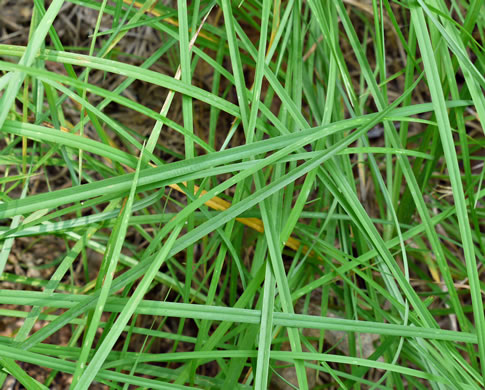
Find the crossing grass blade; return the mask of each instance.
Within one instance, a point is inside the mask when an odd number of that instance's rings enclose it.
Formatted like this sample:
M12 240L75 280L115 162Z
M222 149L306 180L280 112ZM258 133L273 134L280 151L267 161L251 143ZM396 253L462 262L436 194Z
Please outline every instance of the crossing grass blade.
M421 48L425 70L438 122L438 127L449 174L459 225L470 288L475 323L479 340L478 344L482 373L485 377L485 338L485 319L476 261L475 252L471 231L459 166L447 112L444 103L444 98L441 84L438 79L437 67L429 37L424 30L426 23L422 10L415 7L411 11L417 34L418 42Z

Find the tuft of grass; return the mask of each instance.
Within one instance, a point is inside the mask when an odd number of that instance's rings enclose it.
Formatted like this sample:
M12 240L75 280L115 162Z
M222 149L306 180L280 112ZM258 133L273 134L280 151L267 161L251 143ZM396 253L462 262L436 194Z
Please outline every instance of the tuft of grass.
M28 20L0 24L0 247L0 384L15 380L28 389L43 389L67 382L72 389L104 388L199 389L481 389L485 387L484 225L485 7L480 0L378 1L220 1L86 0L41 2L2 2L7 15L30 15ZM11 31L23 22L26 34Z

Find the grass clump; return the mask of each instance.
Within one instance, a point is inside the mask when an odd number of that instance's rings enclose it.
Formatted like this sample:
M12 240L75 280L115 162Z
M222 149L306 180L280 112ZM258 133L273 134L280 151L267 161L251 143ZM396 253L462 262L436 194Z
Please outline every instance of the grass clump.
M483 389L485 369L485 319L483 307L484 220L483 157L485 109L484 7L481 1L286 1L121 1L62 0L25 2L3 1L0 29L1 239L0 262L0 383L16 383L30 389L61 388L255 389Z

